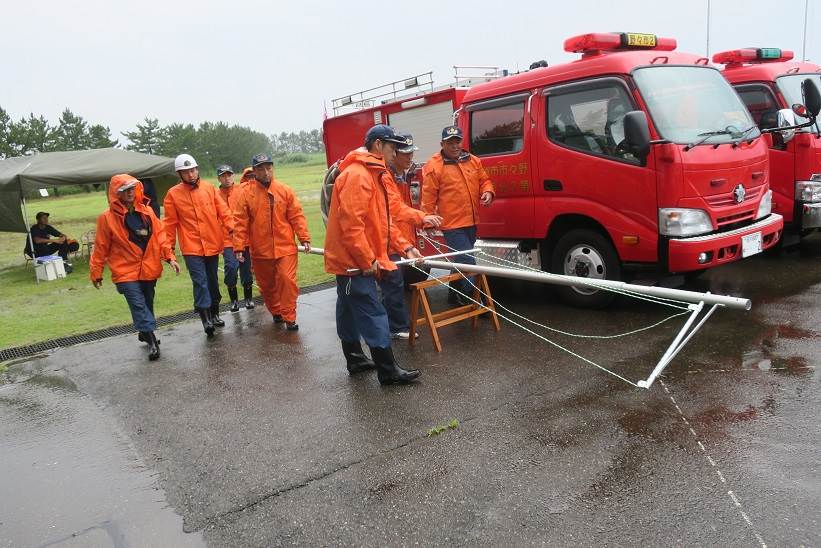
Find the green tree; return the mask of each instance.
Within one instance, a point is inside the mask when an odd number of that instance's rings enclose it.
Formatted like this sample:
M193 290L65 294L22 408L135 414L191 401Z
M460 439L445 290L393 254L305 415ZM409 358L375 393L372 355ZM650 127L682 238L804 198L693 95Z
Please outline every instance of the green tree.
M131 142L126 148L134 151L151 154L157 154L164 139L164 132L156 118L153 119L146 117L143 124L137 124L135 131L121 133Z
M11 125L9 132L9 143L13 152L12 156L19 156L39 152L45 152L54 150L55 141L54 138L55 130L42 115L37 117L31 112L28 118L23 118L18 122Z
M89 127L88 132L89 147L94 149L99 148L110 148L119 146L118 140L112 138L109 127L98 124L96 124Z
M88 133L88 123L80 116L75 115L70 109L66 108L62 113L56 129L54 132L54 150L69 151L90 149L90 141Z
M191 124L183 124L175 123L163 128L162 135L156 153L167 156L174 157L182 153L192 154L198 163L210 166L210 162L202 152L198 145L198 137L196 128Z
M13 122L7 112L0 106L0 158L6 158L14 155L10 140L10 133Z

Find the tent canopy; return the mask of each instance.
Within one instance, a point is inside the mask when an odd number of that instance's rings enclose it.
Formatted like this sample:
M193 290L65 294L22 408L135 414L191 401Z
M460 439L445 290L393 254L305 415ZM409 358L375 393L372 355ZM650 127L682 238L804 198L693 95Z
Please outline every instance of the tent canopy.
M79 151L51 152L0 160L0 231L27 233L29 228L21 210L21 203L24 193L39 189L68 185L106 183L116 174L126 173L138 178L153 178L160 200L167 189L178 180L173 166L175 159L112 148Z

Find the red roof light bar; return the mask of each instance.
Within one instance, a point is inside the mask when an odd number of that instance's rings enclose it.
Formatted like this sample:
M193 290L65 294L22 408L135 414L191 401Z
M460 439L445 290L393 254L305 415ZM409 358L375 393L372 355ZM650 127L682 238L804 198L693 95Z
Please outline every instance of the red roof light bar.
M664 51L673 51L677 46L677 41L673 38L658 37L652 34L634 33L589 33L568 38L564 43L564 51L575 53L592 54L603 51L653 50Z

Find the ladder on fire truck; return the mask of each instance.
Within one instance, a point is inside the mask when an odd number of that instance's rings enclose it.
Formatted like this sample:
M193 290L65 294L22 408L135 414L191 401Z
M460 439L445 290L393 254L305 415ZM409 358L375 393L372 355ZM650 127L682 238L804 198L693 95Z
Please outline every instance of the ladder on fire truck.
M448 84L436 87L434 83L432 71L414 75L340 97L331 100L332 108L334 116L352 111L370 108L393 101L421 95L450 87L457 87L464 88L496 79L509 75L508 70L495 66L473 65L453 65L454 73L454 81Z

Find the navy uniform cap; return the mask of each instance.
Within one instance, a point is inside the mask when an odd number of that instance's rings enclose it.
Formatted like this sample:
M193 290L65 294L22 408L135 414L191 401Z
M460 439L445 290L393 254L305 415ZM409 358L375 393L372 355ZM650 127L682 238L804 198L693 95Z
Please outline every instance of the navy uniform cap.
M273 164L273 160L271 155L267 153L260 153L252 156L251 163L252 167L256 167L263 164Z
M442 134L442 141L443 141L455 138L462 139L463 135L462 130L457 126L448 126L443 129Z
M385 142L391 142L404 147L406 143L405 139L398 135L391 126L383 124L377 124L369 129L365 137L365 142L368 143L378 140Z

